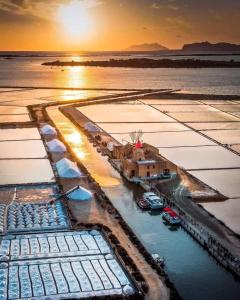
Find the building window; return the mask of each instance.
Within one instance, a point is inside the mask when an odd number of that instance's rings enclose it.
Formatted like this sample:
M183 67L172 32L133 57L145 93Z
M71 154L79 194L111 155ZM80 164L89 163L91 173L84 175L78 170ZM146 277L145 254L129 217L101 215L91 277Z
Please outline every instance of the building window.
M147 166L147 170L148 169L151 167Z
M155 165L153 165L153 169L155 169Z

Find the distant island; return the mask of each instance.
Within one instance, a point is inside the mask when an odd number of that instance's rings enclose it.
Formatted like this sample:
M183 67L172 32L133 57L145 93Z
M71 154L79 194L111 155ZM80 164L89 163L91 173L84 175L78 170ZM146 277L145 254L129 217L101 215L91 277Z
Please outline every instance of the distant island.
M171 60L173 59L155 59L139 58L134 59L125 59L127 60L121 59L119 60L113 59L102 61L58 61L60 60L55 61L42 63L42 65L47 66L58 66L62 67L69 66L82 66L103 67L108 67L131 68L225 68L223 67L230 68L240 68L240 62L234 61L235 60L227 61L222 61L191 59Z
M240 51L240 45L223 42L217 43L211 43L207 41L205 42L199 42L188 44L184 44L181 50L180 48L179 51L189 51L189 52L193 51L206 52L206 51L211 52L218 52L223 51L221 52L236 51ZM125 49L124 51L141 51L145 52L158 51L167 51L172 50L158 43L147 43L143 44L133 45Z
M182 48L183 51L240 51L240 45L228 43L223 43L225 42L213 44L208 42L198 42L200 43L185 44Z
M133 45L125 49L124 51L158 51L169 50L168 48L160 44L156 43L144 43L146 44Z

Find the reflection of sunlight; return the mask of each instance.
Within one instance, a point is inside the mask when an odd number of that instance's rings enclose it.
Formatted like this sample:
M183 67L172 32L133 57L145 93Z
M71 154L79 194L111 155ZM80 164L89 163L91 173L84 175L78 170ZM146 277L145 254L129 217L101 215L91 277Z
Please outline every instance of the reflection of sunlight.
M83 57L79 55L75 54L77 55L72 55L70 59L74 61L83 61Z
M82 160L84 160L86 157L86 152L84 152L84 150L77 148L73 147L75 148L73 149L75 153L77 156L78 157Z
M67 134L65 136L66 141L72 146L72 148L77 156L81 159L85 159L86 157L86 151L84 151L83 146L83 142L81 134L78 132L75 132Z
M85 67L83 66L78 66L74 67L70 67L66 68L66 74L65 72L67 84L70 87L76 87L85 86L87 85L86 81L85 72ZM64 100L67 100L71 99L71 96L75 96L73 95L80 92L78 91L67 91L67 90L63 92L66 96L66 99L63 97Z
M109 187L118 186L119 184L119 180L117 180L117 179L107 175L106 176L98 174L99 173L94 173L92 174L94 178L101 186L105 187Z
M105 161L92 145L89 142L87 138L83 133L79 132L77 128L56 108L53 110L47 110L50 116L68 144L74 152L77 157L82 161L89 172L100 185L104 187L113 187L119 185L118 172L117 175L112 174L112 168L109 163Z
M70 134L69 134L66 136L66 140L71 143L74 144L81 144L82 142L82 138L80 134L81 133L75 132Z

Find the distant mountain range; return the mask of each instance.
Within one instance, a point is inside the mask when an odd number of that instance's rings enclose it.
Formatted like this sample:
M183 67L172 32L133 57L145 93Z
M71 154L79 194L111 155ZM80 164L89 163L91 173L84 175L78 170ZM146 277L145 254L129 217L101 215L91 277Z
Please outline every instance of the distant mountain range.
M200 51L198 52L205 51L224 51L240 51L240 45L222 42L218 43L212 43L205 41L207 42L200 42L188 44L184 44L181 50L184 51ZM143 44L133 45L125 49L125 51L164 51L170 50L170 49L158 43L147 43Z
M160 44L156 43L152 43L148 44L147 43L145 44L133 45L125 49L125 51L154 51L169 50L168 48Z
M198 42L200 43L185 44L182 48L183 51L240 51L240 45L228 43L223 42L214 44L207 42Z

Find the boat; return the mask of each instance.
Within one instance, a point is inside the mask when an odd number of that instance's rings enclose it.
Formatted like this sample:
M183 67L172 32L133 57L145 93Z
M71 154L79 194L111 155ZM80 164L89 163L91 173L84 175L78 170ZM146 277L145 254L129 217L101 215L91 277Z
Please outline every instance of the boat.
M151 192L147 192L143 194L143 198L148 204L150 209L153 210L163 209L164 207L164 203L163 199L156 195L155 193Z
M175 211L174 212L171 208L167 207L163 209L164 213L163 211L162 217L165 221L171 225L173 225L177 226L181 224L181 220Z
M165 265L165 259L160 257L158 254L152 254L153 261L154 260L157 264L157 265L163 268Z
M146 209L150 207L149 206L146 200L142 198L138 198L136 201L138 206L142 209Z

